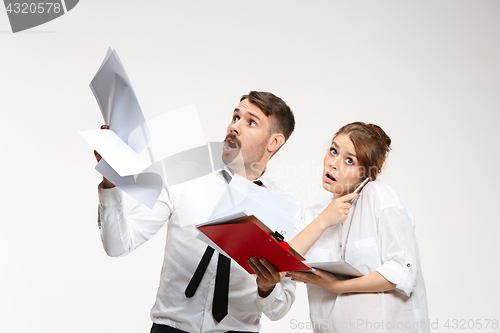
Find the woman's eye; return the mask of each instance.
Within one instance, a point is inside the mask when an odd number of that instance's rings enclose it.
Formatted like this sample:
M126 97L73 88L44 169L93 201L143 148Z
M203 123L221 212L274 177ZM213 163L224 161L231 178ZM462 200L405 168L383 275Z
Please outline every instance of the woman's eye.
M353 165L354 163L354 162L351 158L347 158L349 159L346 159L346 163L350 165Z
M335 156L337 155L337 152L335 148L330 148L330 153Z

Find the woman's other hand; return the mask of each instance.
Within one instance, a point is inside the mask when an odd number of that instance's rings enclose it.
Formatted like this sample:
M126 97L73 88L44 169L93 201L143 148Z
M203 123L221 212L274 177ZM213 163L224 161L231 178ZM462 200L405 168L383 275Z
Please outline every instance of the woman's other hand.
M306 283L313 284L335 293L342 293L342 280L338 280L333 274L317 269L313 269L312 273L298 272L291 272L287 274L294 281Z

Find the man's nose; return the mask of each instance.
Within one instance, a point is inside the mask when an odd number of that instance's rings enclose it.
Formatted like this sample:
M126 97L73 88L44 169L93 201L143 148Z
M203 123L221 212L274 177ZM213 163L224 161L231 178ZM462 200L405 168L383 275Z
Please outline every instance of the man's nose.
M240 121L239 120L235 122L232 122L229 127L230 132L235 134L238 135L241 133L239 125Z

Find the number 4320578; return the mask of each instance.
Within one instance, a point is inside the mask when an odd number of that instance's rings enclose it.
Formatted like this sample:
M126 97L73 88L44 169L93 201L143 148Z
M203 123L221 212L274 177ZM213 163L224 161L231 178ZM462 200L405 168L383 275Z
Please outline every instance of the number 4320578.
M456 319L451 319L453 320L448 319L443 326L448 329L489 329L487 328L497 329L499 328L498 319L475 319L477 320L471 319L467 320L463 319L460 320Z
M61 12L62 8L60 3L9 3L5 10L9 13L13 13L17 14L22 13L32 13L30 14L39 13L48 13L52 12L57 14Z

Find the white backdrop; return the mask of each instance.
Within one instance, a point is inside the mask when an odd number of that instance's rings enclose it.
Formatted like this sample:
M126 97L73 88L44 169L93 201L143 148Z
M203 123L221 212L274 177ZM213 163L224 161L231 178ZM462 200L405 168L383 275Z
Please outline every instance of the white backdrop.
M2 205L0 231L0 332L150 332L149 310L154 301L162 260L165 229L135 252L123 258L108 258L102 248L96 221L98 173L93 170L95 162L90 146L79 136L78 131L97 128L103 123L97 104L88 86L109 47L115 48L124 63L147 119L186 105L197 104L207 140L222 140L233 110L241 95L253 90L270 91L283 98L295 111L297 128L289 141L268 167L276 180L309 205L324 200L326 193L320 188L320 173L324 151L336 130L345 123L359 120L379 124L394 141L383 178L404 196L415 214L431 321L443 332L453 331L453 320L500 319L499 264L498 174L500 134L497 128L500 118L500 1L381 1L194 1L82 0L71 12L51 22L21 33L11 34L6 12L0 8L0 81ZM264 318L262 332L311 332L306 329L293 329L292 322L306 324L309 317L304 285L299 285L296 303L285 319L274 323ZM479 332L493 332L491 321L488 329L480 328Z

